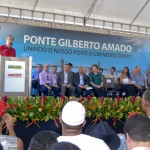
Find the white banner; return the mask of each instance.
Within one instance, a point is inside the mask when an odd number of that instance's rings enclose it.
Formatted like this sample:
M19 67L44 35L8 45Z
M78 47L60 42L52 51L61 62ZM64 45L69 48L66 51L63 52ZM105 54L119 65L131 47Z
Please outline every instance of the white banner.
M25 62L19 61L6 61L5 64L5 75L4 88L4 92L25 92Z

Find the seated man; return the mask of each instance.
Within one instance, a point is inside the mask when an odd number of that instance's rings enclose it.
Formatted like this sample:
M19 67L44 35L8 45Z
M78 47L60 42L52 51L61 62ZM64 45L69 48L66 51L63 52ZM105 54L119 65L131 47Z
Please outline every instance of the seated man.
M89 95L90 95L91 91L86 89L87 88L89 84L89 80L87 75L83 73L83 67L80 66L78 70L78 73L74 74L74 85L76 89L77 98L78 97L79 97L83 95L83 93L85 97Z
M57 97L59 94L59 88L56 84L55 86L52 85L53 81L52 75L50 71L49 72L50 65L49 64L45 64L44 67L44 71L40 73L39 78L40 76L40 82L41 88L43 95L47 96L48 95L48 91L53 91L54 92L54 96Z
M118 78L115 74L116 68L115 67L111 67L110 72L110 73L105 75L105 77L110 78L114 78L115 79L115 83L119 82L118 81Z
M52 69L52 74L51 72L53 80L52 82L52 86L58 85L57 84L57 73L58 75L57 70L57 66L53 66Z
M99 68L98 72L102 75L103 79L104 77L103 72L103 68Z
M57 78L57 83L58 85L61 89L61 95L65 95L66 94L66 90L69 90L71 96L74 96L75 91L75 87L73 85L73 74L70 70L69 72L69 66L70 65L66 64L64 66L64 71L59 72Z
M146 81L147 80L149 75L150 75L150 70L146 70L144 77Z
M147 88L150 89L150 76L149 74L147 81Z
M73 65L72 63L68 63L69 68L69 72L71 72L74 74L73 70L72 72Z
M37 92L35 93L36 92L32 93L33 96L37 95L37 93L38 91L39 97L41 94L40 90L39 87L40 89L39 84L39 75L42 71L43 67L41 64L38 64L37 67L37 69L32 72L32 88L36 90Z
M105 78L114 78L115 85L113 89L113 90L117 90L119 87L118 82L118 78L115 74L116 68L115 67L111 67L110 72L110 73L105 75Z
M137 93L138 93L141 97L144 92L145 87L146 89L145 85L145 81L144 76L145 75L141 74L141 68L142 67L138 66L136 68L137 73L133 76L132 75L131 81L133 82L134 80L135 84L135 89Z
M88 77L92 72L92 68L89 68L88 71Z
M61 136L57 138L58 142L69 142L76 145L82 150L101 150L99 149L105 150L109 150L109 148L103 140L99 139L83 134L82 133L82 129L84 126L86 122L85 120L85 116L86 114L84 106L80 103L76 101L69 101L64 107L62 111L62 116L60 116L60 120L62 125L62 136Z
M87 71L86 67L83 67L83 73L86 74L87 74Z
M137 114L135 115L134 115L127 119L126 123L125 121L124 131L125 133L127 146L128 150L150 150L150 119L146 116L138 114Z
M137 70L134 68L132 71L131 75L131 79L133 77L134 79L135 74L136 76Z
M101 74L103 74L103 68L99 68L98 72Z
M150 70L146 70L146 72L144 76L145 80L145 85L146 89L147 89L149 85L148 84L148 79L150 76Z

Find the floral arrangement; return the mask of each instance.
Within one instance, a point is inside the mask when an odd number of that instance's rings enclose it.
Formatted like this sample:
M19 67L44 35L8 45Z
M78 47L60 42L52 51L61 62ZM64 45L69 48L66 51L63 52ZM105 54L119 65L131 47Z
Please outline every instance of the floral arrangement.
M93 120L95 124L98 120L105 119L114 119L114 123L118 120L124 118L126 119L131 113L135 112L139 113L143 113L141 105L142 101L141 102L141 97L131 97L124 98L116 97L115 99L109 98L105 98L103 97L99 98L88 96L86 98L82 97L78 98L74 97L69 97L63 96L56 98L48 96L48 97L42 96L44 97L21 97L15 98L11 97L7 98L7 102L6 102L9 106L7 112L11 114L16 120L27 121L29 122L28 126L34 123L38 125L37 123L41 121L45 121L46 122L51 119L55 121L57 126L56 118L57 120L61 114L63 108L65 104L69 101L77 101L83 104L86 110L86 116L93 119Z

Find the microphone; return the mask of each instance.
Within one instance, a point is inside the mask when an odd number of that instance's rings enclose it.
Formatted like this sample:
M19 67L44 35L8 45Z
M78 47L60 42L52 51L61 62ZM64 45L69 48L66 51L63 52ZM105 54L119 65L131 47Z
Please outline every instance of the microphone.
M10 49L6 49L0 53L0 55L7 51L8 50Z
M13 44L11 41L10 46L11 44L10 48L5 49L4 51L0 52L0 55L4 53L5 52L10 49Z

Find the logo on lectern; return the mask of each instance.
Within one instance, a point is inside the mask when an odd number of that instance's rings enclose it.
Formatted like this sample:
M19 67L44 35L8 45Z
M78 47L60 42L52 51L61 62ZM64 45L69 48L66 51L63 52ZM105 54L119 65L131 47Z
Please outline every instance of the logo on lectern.
M13 74L8 74L8 77L11 78L21 78L22 76L22 74L18 73L13 73L15 74L11 73Z
M8 65L8 69L22 69L22 66L16 65Z

